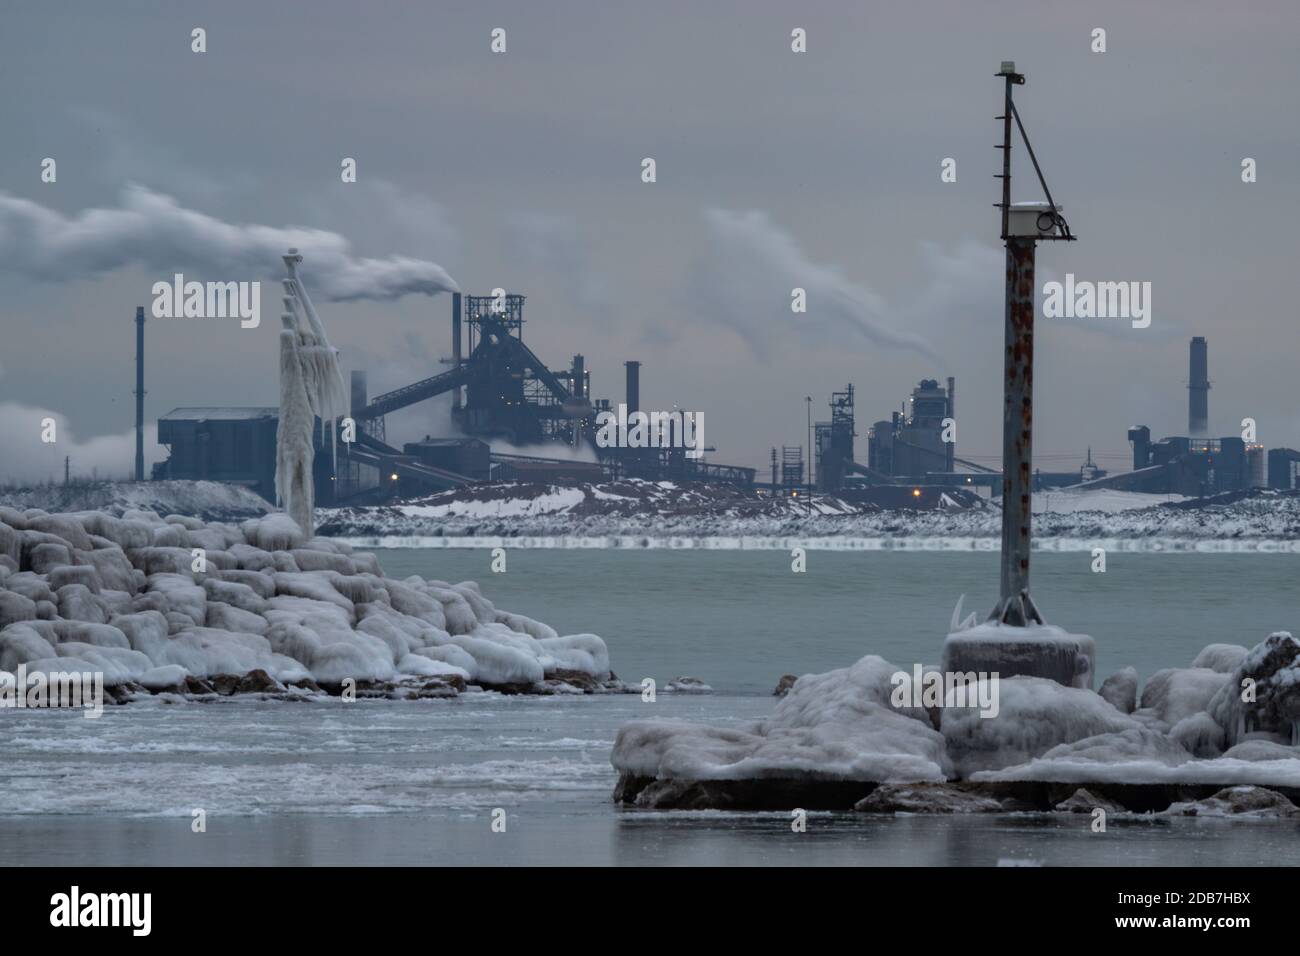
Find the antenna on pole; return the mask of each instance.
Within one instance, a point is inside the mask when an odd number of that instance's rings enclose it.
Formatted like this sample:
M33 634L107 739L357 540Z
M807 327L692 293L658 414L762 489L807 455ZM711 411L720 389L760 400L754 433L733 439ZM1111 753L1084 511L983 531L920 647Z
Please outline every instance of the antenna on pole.
M1002 162L1002 200L995 205L1001 210L1001 236L1006 246L1006 263L1002 520L1000 598L989 619L1016 628L1045 622L1029 594L1033 479L1032 446L1033 358L1035 298L1035 251L1037 240L1075 240L1053 199L1013 101L1013 87L1026 83L1012 61L1003 61L997 75L1005 79L1004 113L997 117L1003 123ZM1013 118L1047 201L1012 203L1011 176L1012 124Z

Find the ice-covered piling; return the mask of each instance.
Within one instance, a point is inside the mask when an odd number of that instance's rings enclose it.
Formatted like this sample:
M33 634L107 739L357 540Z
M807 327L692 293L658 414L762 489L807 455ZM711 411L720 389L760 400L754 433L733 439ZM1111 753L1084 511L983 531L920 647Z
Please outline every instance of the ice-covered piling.
M1047 678L1067 687L1092 688L1095 665L1095 643L1090 636L1070 633L1059 627L1051 625L1010 626L989 622L952 632L944 642L942 670L951 674L998 674L1003 678L1021 676Z

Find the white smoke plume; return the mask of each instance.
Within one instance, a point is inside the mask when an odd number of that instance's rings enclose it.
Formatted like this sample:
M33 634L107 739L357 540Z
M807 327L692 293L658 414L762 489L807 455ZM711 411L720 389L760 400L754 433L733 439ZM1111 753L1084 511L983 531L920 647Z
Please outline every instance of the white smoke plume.
M225 281L270 278L276 274L285 249L296 246L311 265L317 287L327 301L392 300L407 295L458 291L458 285L442 267L431 261L396 256L380 259L353 256L348 239L330 230L229 223L204 213L182 207L175 199L138 185L125 186L117 208L89 208L70 217L32 201L0 192L0 271L46 280L64 280L73 275L94 275L137 264L170 279L171 273L192 271L192 279Z
M879 347L907 349L936 360L935 352L925 337L902 328L879 294L844 277L836 268L810 261L790 234L780 228L762 211L740 212L711 208L704 213L713 240L709 255L699 265L689 288L697 298L696 311L735 330L763 358L772 350L768 338L779 328L798 336L812 335L832 341L848 333ZM792 289L806 289L808 311L797 314L791 310Z
M14 402L0 402L0 446L4 451L0 456L0 483L40 483L48 480L63 481L65 455L70 459L69 468L74 479L97 477L123 480L132 476L135 451L134 427L120 433L81 440L74 433L67 417L50 409L22 405ZM146 471L164 456L164 450L157 443L157 423L151 422L145 426L144 443ZM41 441L44 419L54 419L56 441L49 443Z

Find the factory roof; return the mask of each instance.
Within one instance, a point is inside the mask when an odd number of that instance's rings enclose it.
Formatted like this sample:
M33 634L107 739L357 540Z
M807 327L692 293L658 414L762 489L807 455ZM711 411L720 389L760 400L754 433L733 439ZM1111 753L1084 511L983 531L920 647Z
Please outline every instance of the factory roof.
M190 420L195 421L214 420L223 421L255 419L278 416L278 408L273 406L269 407L243 406L206 407L179 407L162 416L160 420Z

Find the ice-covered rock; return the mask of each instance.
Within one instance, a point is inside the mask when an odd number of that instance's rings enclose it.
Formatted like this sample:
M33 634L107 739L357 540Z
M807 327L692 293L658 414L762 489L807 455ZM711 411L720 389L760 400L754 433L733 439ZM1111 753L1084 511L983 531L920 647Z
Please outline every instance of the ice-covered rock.
M996 694L999 709L995 717L984 716L980 707L950 707L942 710L941 727L949 754L959 774L965 777L977 771L997 769L1024 763L1056 747L1099 735L1137 729L1139 724L1092 691L1077 687L1066 687L1052 680L1036 677L1015 677L999 680L994 688L980 692L981 699L988 694Z
M1300 643L1288 632L1280 631L1272 634L1249 652L1228 678L1206 708L1225 732L1226 743L1231 746L1246 738L1248 733L1260 731L1279 735L1293 745L1300 745Z
M667 682L662 689L666 692L699 693L707 693L713 690L711 686L701 679L689 676L679 676Z
M396 696L447 696L471 682L516 692L590 692L614 687L605 642L593 634L560 635L542 622L495 608L472 581L452 584L412 576L402 581L386 578L374 554L354 554L347 544L307 536L283 513L248 519L238 526L132 509L119 518L95 512L60 515L0 508L0 633L0 669L77 659L105 672L110 686L184 692L267 692L293 685L319 691L321 685L336 689L350 679L372 696L388 694L382 686L399 685ZM205 553L200 564L192 553L196 547Z
M1244 646L1232 644L1216 643L1208 645L1200 651L1191 664L1192 668L1205 668L1227 674L1234 672L1241 664L1249 652Z
M1154 673L1143 688L1139 713L1153 718L1168 728L1191 716L1206 710L1211 701L1229 679L1224 673L1206 668L1168 668Z
M1129 714L1133 713L1137 706L1138 674L1135 668L1129 666L1111 675L1104 680L1099 691L1101 697L1122 713Z
M795 674L784 674L779 679L773 692L773 696L780 697L784 697L794 685L798 678Z
M1056 804L1054 808L1057 812L1092 813L1099 808L1109 814L1125 812L1125 807L1109 799L1097 796L1084 788L1079 788L1068 798Z
M896 709L889 704L890 678L898 669L876 656L867 656L848 668L802 677L775 708L770 718L748 727L718 728L676 720L641 720L621 727L610 760L622 774L639 778L685 780L794 779L887 782L944 781L951 772L941 735L933 729L923 708Z
M1171 816L1193 816L1267 818L1284 818L1300 816L1300 810L1284 795L1274 790L1259 786L1243 785L1225 788L1209 797L1199 800L1173 803L1164 813Z
M1170 730L1169 737L1178 742L1194 756L1204 758L1215 757L1222 753L1225 739L1224 729L1204 710L1180 719Z
M945 783L885 783L877 787L867 796L854 805L855 811L877 813L949 814L958 813L997 813L1006 810L1001 801L968 785Z

